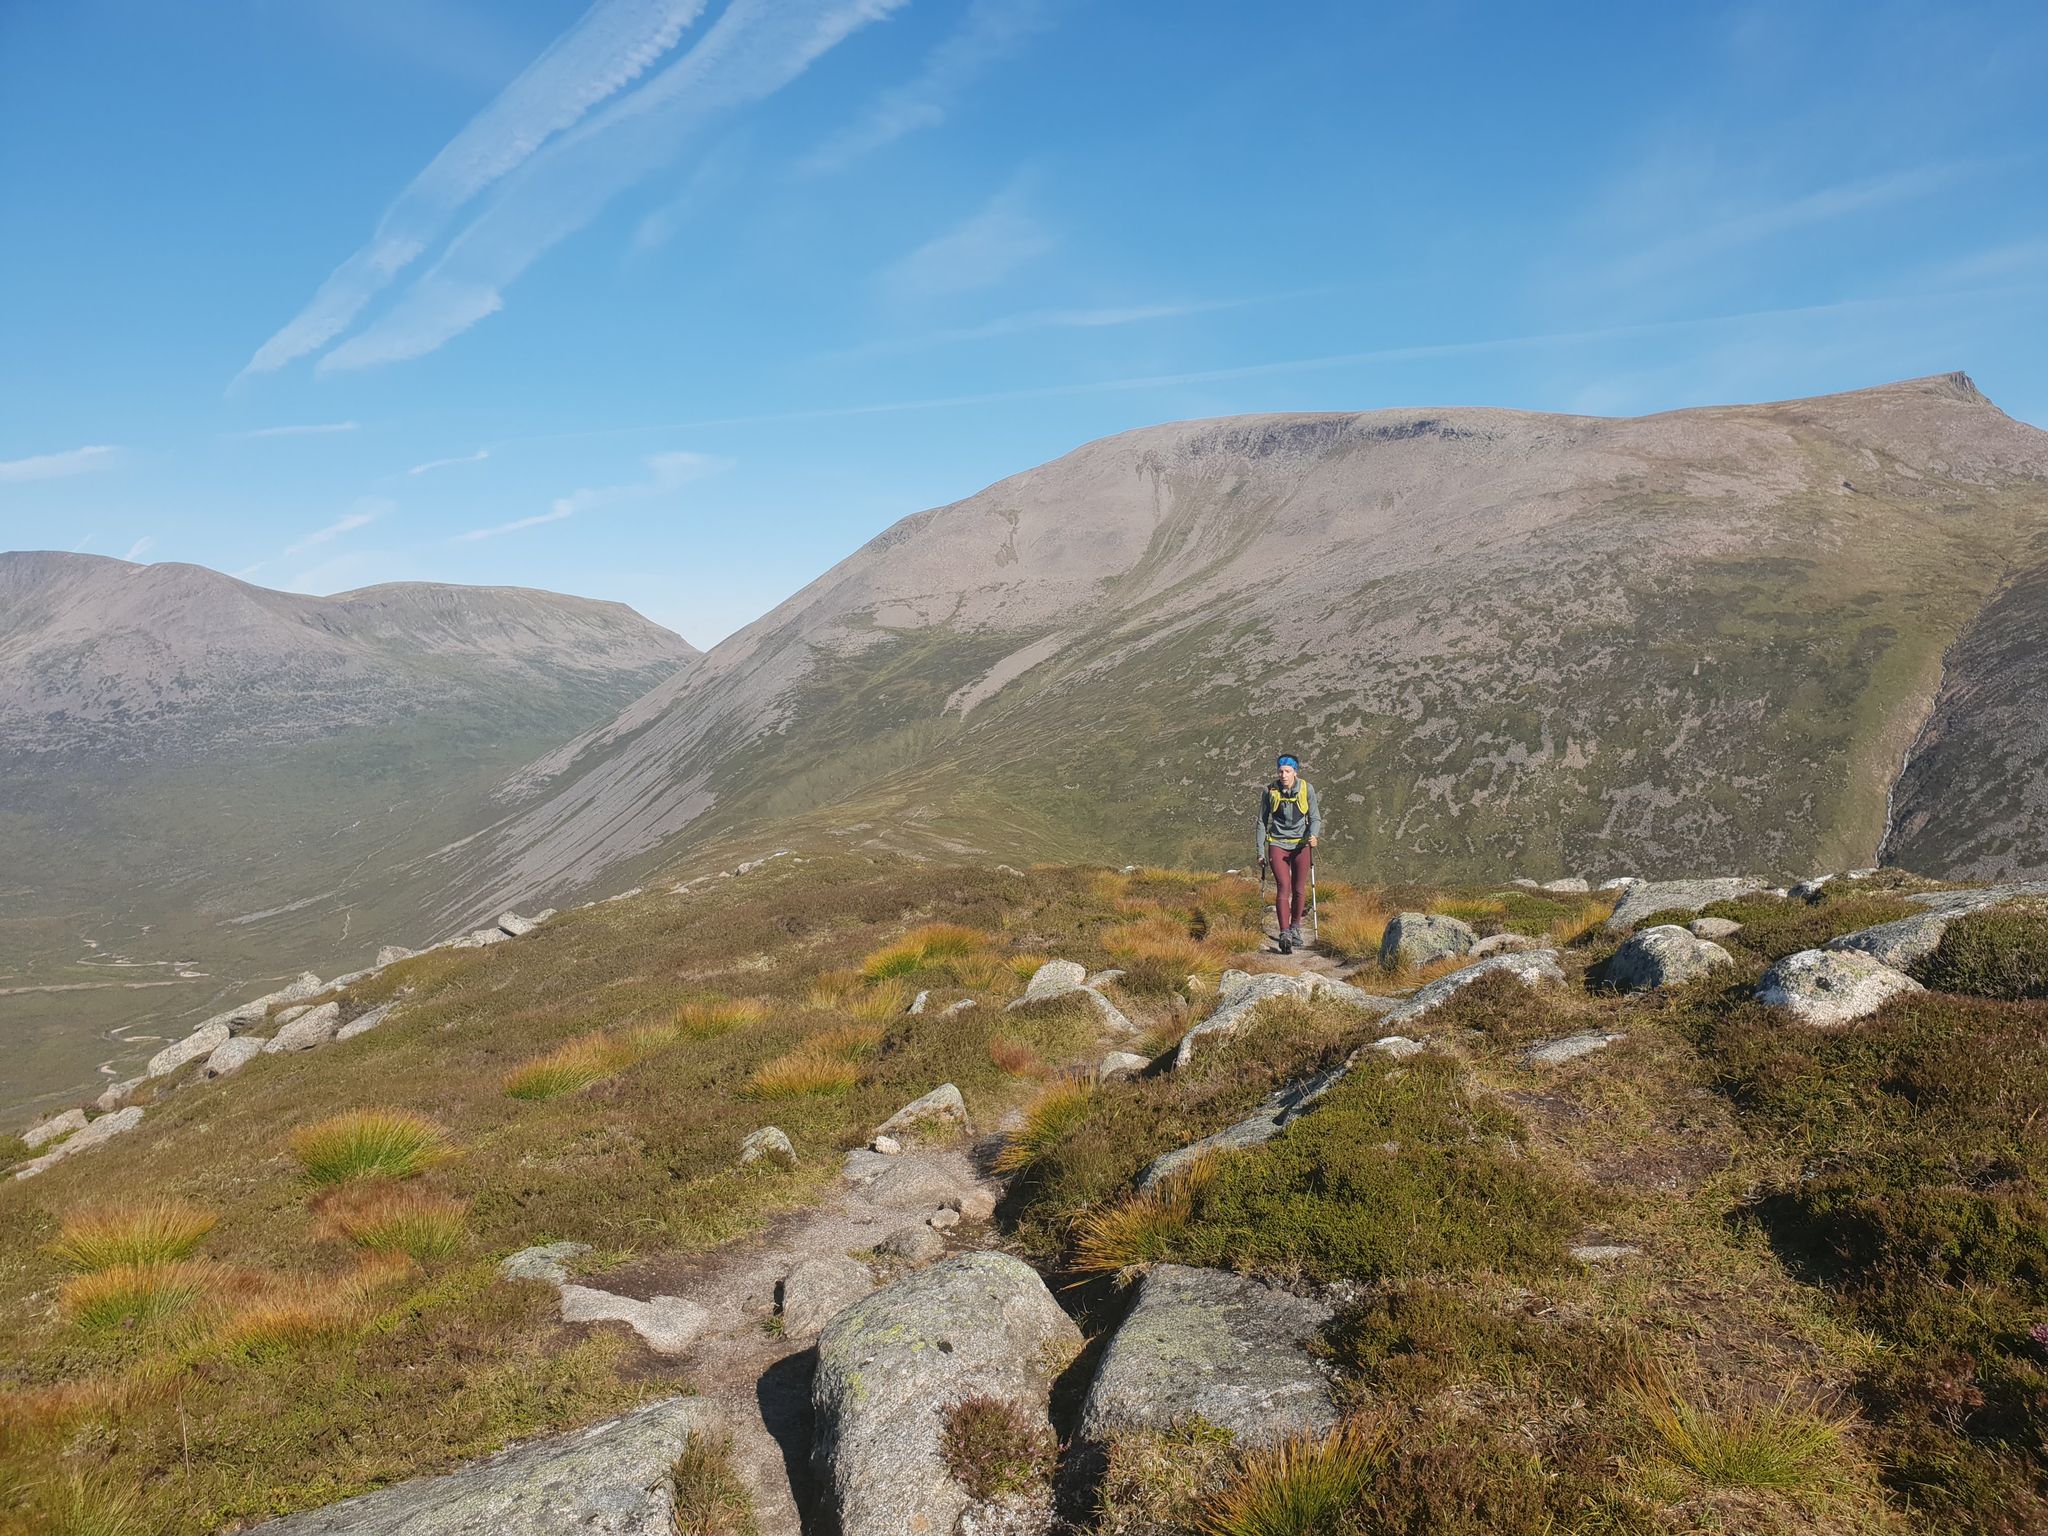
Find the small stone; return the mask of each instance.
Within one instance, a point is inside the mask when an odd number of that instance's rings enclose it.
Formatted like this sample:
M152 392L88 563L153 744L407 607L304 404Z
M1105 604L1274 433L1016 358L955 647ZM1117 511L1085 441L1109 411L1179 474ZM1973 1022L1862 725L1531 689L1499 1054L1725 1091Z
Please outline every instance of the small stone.
M396 1006L396 998L375 1007L338 1028L333 1038L338 1042L349 1040L376 1028L386 1020Z
M1529 952L1543 947L1539 941L1528 936L1511 932L1504 932L1477 939L1468 954L1470 958L1477 959L1499 953L1518 953Z
M1539 887L1543 892L1555 894L1587 894L1590 889L1588 881L1580 877L1566 877L1545 882Z
M1734 965L1733 957L1719 945L1674 925L1659 925L1634 932L1608 960L1605 973L1608 983L1623 991L1638 991L1677 985Z
M1032 1001L1059 996L1085 985L1087 981L1087 969L1076 961L1056 959L1042 964L1034 973L1027 985L1023 1000Z
M533 930L535 923L515 912L508 911L499 915L496 921L497 929L508 937L516 937L523 936Z
M1088 987L1101 987L1122 980L1127 972L1121 968L1109 968L1090 974L1085 981Z
M556 1284L566 1283L569 1277L565 1266L568 1261L591 1251L590 1244L572 1241L559 1241L554 1243L523 1249L501 1260L498 1267L501 1277L512 1280L533 1280Z
M893 1137L878 1134L870 1143L870 1150L881 1155L891 1157L899 1155L902 1150L901 1143Z
M945 1252L945 1240L929 1226L920 1224L900 1228L886 1237L876 1245L876 1251L887 1256L901 1259L914 1263L925 1263L937 1258Z
M29 1148L34 1149L84 1129L88 1122L83 1108L74 1107L40 1122L22 1133L19 1139Z
M1638 877L1630 876L1619 876L1610 878L1601 882L1596 889L1601 892L1625 890L1634 885L1641 883Z
M1426 1048L1422 1043L1404 1036L1395 1035L1381 1038L1370 1043L1369 1048L1396 1059L1403 1059L1422 1053Z
M1468 954L1476 942L1476 936L1471 927L1455 917L1418 912L1405 912L1396 915L1386 926L1379 952L1379 963L1383 969L1419 968L1444 960Z
M924 1013L930 997L930 990L920 990L916 995L906 1010L909 1015L920 1015Z
M1859 950L1805 950L1780 960L1763 976L1755 996L1766 1005L1784 1008L1803 1024L1826 1027L1848 1023L1872 1013L1893 997L1925 990L1917 981Z
M415 951L400 945L385 945L377 951L373 968L380 969L414 956Z
M994 1194L986 1188L975 1186L956 1198L954 1205L963 1219L972 1222L981 1222L990 1219L994 1214L997 1202Z
M116 1109L127 1097L148 1080L146 1076L138 1076L110 1084L95 1098L94 1107L104 1113Z
M310 1011L311 1004L299 1004L282 1009L273 1017L272 1022L280 1027L290 1023Z
M1523 1063L1532 1066L1558 1066L1597 1052L1627 1038L1626 1033L1609 1033L1587 1032L1537 1044L1522 1052Z
M943 1014L949 1016L977 1006L977 999L968 998L955 1001L950 1004L943 1010Z
M1636 1245L1620 1244L1588 1244L1571 1247L1568 1251L1569 1256L1577 1262L1589 1265L1609 1263L1637 1256L1642 1252Z
M1719 917L1700 917L1687 924L1687 930L1698 938L1717 941L1735 936L1742 931L1743 925L1731 919Z
M949 1207L941 1207L926 1218L927 1225L937 1231L945 1231L959 1225L962 1219L961 1213L956 1209Z
M1097 1076L1105 1079L1127 1073L1143 1072L1150 1064L1148 1058L1132 1052L1113 1050L1103 1056L1097 1067Z
M742 1139L739 1160L742 1167L767 1158L795 1167L798 1160L792 1143L786 1133L773 1125L756 1129Z
M131 1106L89 1121L85 1127L56 1143L48 1152L16 1169L13 1176L18 1179L33 1177L64 1159L132 1130L141 1122L145 1111L139 1106Z

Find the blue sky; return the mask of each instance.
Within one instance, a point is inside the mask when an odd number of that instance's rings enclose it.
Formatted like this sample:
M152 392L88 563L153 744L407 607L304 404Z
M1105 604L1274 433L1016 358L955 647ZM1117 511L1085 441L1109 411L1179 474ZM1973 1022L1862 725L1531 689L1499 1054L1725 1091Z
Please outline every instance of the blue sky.
M524 584L623 600L705 645L758 615L891 522L1111 432L1163 420L1261 410L1469 404L1612 413L1815 393L1961 367L2014 416L2048 426L2048 10L2037 3L1890 5L1119 4L1085 0L212 0L0 1L0 545L198 562L268 585L323 593L397 578Z

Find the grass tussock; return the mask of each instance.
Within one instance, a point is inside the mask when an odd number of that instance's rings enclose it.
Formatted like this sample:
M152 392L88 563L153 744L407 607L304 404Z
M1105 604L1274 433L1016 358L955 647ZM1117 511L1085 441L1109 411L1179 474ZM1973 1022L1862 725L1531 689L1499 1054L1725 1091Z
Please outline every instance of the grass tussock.
M674 1015L674 1027L679 1039L705 1040L719 1037L729 1032L761 1023L768 1017L768 1006L761 1000L749 998L711 998L691 1000L680 1006Z
M1056 1448L1050 1429L1012 1402L986 1395L973 1395L950 1406L943 1415L940 1450L952 1475L975 1501L983 1501L1026 1492L1048 1483L1053 1472Z
M140 1204L82 1208L64 1215L58 1238L49 1245L49 1251L73 1270L93 1273L120 1265L164 1264L189 1257L217 1224L217 1215L179 1200L160 1200Z
M1624 1380L1616 1396L1638 1419L1649 1452L1707 1489L1772 1491L1811 1505L1863 1482L1866 1475L1848 1439L1852 1419L1820 1401L1785 1390L1772 1400L1711 1404L1678 1388L1664 1368L1645 1364Z
M601 1033L592 1033L569 1041L512 1069L502 1080L507 1096L528 1101L542 1101L578 1091L618 1072L631 1063L634 1053L628 1044Z
M1364 1424L1353 1420L1326 1434L1294 1436L1269 1449L1249 1452L1203 1514L1198 1528L1203 1536L1348 1536L1360 1528L1352 1521L1387 1458L1384 1435Z
M855 1086L860 1077L860 1068L853 1062L812 1045L806 1045L764 1064L748 1078L747 1091L755 1098L774 1099L843 1094Z
M988 1052L991 1062L1008 1077L1035 1078L1042 1077L1048 1069L1037 1051L1027 1043L1008 1036L997 1036L989 1041Z
M120 1263L71 1278L59 1289L58 1310L74 1325L87 1332L130 1331L153 1328L179 1318L223 1287L224 1273L205 1261L178 1260L165 1262Z
M136 1493L103 1478L88 1478L74 1472L57 1479L49 1501L47 1529L51 1536L153 1536L147 1509Z
M972 957L989 946L989 936L976 929L953 923L934 923L915 928L899 939L870 953L862 962L859 973L869 982L890 979L950 979L949 964Z
M1125 972L1120 984L1126 990L1139 995L1163 995L1179 988L1187 976L1210 966L1210 955L1191 933L1187 919L1157 912L1119 925L1103 933L1102 943L1114 965Z
M377 1184L362 1188L345 1190L321 1211L325 1225L336 1234L366 1250L401 1254L422 1265L454 1257L464 1247L467 1201L406 1185Z
M1045 1157L1086 1118L1094 1093L1093 1085L1084 1079L1072 1078L1051 1083L1025 1109L1022 1124L1008 1135L994 1162L995 1171L1008 1174L1022 1171Z
M411 1177L453 1155L444 1131L433 1121L410 1111L360 1110L345 1112L292 1133L289 1147L310 1181L323 1185L375 1178L398 1180Z
M1216 1177L1218 1159L1200 1159L1146 1191L1135 1191L1119 1201L1085 1213L1076 1225L1069 1267L1082 1278L1113 1278L1122 1285L1152 1263L1176 1259L1195 1215L1197 1199Z
M845 1013L861 1024L883 1026L905 1014L913 997L912 989L902 981L888 980L872 986L848 999L841 1005Z
M671 1529L675 1536L756 1536L758 1528L750 1492L734 1461L730 1438L692 1431L671 1470L674 1498Z

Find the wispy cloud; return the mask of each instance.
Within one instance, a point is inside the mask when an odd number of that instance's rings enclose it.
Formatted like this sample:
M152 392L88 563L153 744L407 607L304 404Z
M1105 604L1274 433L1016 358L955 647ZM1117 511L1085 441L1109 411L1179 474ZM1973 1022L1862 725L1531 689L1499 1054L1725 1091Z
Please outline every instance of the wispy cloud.
M817 361L832 361L901 353L1058 330L1091 330L1164 321L1263 304L1294 295L1270 295L1228 300L1038 310L998 317L982 323L884 339L819 355Z
M940 124L965 91L983 72L1048 24L1047 6L1039 0L970 0L961 24L927 55L918 73L911 81L883 93L867 116L827 140L801 163L799 169L808 175L833 171L912 133Z
M425 355L504 307L504 292L541 255L588 223L619 194L674 159L690 136L721 115L774 94L852 32L893 12L908 0L734 0L687 51L632 90L527 155L505 174L503 187L386 312L321 357L321 372L373 367ZM362 306L354 302L340 325L313 327L319 338L290 352L294 357L331 341ZM408 243L378 285L424 249L421 243Z
M478 542L570 518L588 511L616 503L645 500L667 495L692 482L730 467L730 461L699 453L678 451L651 455L644 461L648 472L642 480L623 485L579 488L553 501L548 511L505 523L471 530L452 536L450 543Z
M226 435L234 438L248 440L257 439L320 436L351 433L359 430L359 423L353 420L339 422L283 425L234 432Z
M0 483L17 483L68 477L110 467L119 457L122 451L119 447L110 445L90 445L75 449L12 460L0 460Z
M267 373L320 349L343 332L376 295L440 239L457 213L480 193L518 168L555 136L569 130L593 108L631 84L672 48L704 9L705 0L600 0L459 132L411 182L384 215L369 243L348 258L326 281L303 310L258 349L243 373Z
M152 536L143 536L135 541L123 557L126 562L139 562L155 548L156 542Z
M1053 248L1053 239L1027 210L1021 186L1016 184L995 195L978 212L889 265L879 277L884 294L900 302L989 288Z
M488 449L480 448L471 454L430 460L413 466L405 472L411 476L417 476L441 469L485 461L490 457Z
M334 522L300 538L282 551L281 558L289 558L312 548L332 541L372 523L396 510L397 504L386 498L364 497L358 499L348 512Z

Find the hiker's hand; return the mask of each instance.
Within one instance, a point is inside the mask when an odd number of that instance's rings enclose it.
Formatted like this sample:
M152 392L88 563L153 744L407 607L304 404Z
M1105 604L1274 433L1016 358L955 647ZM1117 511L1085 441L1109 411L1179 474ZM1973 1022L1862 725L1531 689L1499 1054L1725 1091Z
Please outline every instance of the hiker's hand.
M1313 849L1318 847L1319 838L1312 836L1307 840L1309 848Z

